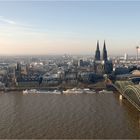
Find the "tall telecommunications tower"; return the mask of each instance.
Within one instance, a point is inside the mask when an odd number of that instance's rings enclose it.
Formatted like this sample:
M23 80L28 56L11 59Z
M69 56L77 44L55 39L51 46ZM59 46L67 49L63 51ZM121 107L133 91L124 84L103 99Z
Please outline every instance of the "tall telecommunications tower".
M139 46L136 46L136 50L137 52L136 56L136 60L138 60L138 52Z

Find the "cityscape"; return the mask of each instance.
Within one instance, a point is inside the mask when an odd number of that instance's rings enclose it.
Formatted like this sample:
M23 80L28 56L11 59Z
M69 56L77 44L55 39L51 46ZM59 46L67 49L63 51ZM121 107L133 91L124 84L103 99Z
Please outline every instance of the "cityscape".
M0 139L140 139L140 56L139 52L140 48L139 34L138 30L140 21L134 23L132 20L139 18L139 14L140 2L124 1L123 2L117 1L112 2L110 1L88 1L90 2L82 1L28 1L10 1L0 1L0 10L3 15L0 15L0 82L0 125ZM116 23L117 20L121 20L121 22ZM104 20L104 24L100 23Z

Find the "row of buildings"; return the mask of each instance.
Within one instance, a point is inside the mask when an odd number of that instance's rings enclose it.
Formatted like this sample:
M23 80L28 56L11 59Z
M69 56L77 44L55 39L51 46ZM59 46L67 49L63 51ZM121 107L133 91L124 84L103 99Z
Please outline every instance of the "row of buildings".
M55 63L55 61L46 65L39 65L41 66L37 69L36 70L37 65L32 66L25 64L27 65L22 65L19 63L17 63L17 67L15 71L16 73L16 81L17 85L24 85L25 87L25 83L32 85L34 85L34 83L38 83L45 86L46 85L54 85L66 83L67 85L68 83L73 84L79 82L90 83L94 83L98 81L103 79L103 75L105 74L109 74L111 73L113 69L113 65L111 60L108 60L106 45L104 41L103 50L103 52L102 59L100 55L99 42L97 42L97 48L95 53L95 57L93 60L93 56L91 59L84 59L86 60L79 58L73 58L64 62ZM41 67L43 67L42 70L41 72ZM39 80L42 79L42 81Z

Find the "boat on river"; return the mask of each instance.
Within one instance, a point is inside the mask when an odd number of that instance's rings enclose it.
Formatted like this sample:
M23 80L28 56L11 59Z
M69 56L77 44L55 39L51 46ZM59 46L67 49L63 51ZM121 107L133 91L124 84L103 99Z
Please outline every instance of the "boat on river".
M68 89L64 91L63 90L63 94L83 94L83 93L88 94L91 93L89 94L93 93L96 93L95 90L91 90L88 88L80 89L82 88L74 88L72 89Z
M51 91L47 90L43 90L31 89L28 90L28 89L24 90L23 89L23 94L43 94L41 93L46 94L61 94L61 91L57 90L53 90Z
M104 90L99 91L99 93L113 93L113 91L111 91L103 89Z

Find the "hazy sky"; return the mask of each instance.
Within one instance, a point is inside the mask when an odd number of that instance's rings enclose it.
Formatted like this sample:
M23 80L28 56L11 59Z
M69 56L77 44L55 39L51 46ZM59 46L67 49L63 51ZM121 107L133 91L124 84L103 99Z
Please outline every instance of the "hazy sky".
M123 55L125 52L129 54L135 54L136 51L135 46L140 45L140 2L136 1L135 2L127 1L122 2L120 1L112 2L114 1L88 1L47 1L29 1L31 2L25 1L5 2L0 1L0 54L65 54L94 54L96 47L96 41L99 40L100 42L100 48L102 51L103 41L106 40L107 50L110 55L114 54L118 54Z

